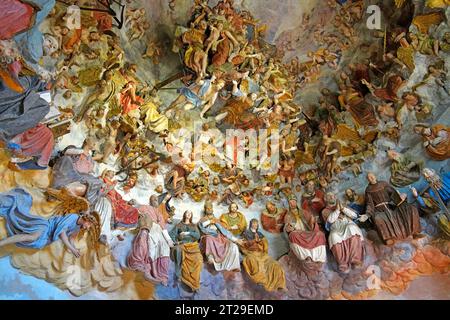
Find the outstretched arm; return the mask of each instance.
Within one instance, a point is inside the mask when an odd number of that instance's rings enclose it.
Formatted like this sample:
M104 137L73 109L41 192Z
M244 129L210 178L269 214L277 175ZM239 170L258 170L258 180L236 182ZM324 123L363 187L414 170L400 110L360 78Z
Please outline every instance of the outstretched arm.
M80 251L76 248L75 247L68 238L68 237L65 231L63 231L59 236L62 241L68 250L77 258L79 258L81 255Z

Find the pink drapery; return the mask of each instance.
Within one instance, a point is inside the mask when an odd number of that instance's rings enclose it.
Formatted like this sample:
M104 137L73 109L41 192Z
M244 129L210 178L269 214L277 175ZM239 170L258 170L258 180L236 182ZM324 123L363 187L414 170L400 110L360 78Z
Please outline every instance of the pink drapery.
M127 259L128 266L133 270L143 272L146 279L150 281L160 283L167 284L168 280L169 257L158 257L154 262L149 256L149 246L148 242L149 232L147 229L141 229L139 233L133 241L132 250L130 254Z
M27 30L33 25L33 23L35 12L34 8L30 5L18 0L2 0L0 3L0 40L5 40L10 39L17 34Z
M21 147L20 153L24 156L29 157L33 156L38 158L37 164L42 167L47 167L54 147L54 137L52 131L46 126L42 124L38 124L37 126L24 132L15 137L12 141L17 144Z

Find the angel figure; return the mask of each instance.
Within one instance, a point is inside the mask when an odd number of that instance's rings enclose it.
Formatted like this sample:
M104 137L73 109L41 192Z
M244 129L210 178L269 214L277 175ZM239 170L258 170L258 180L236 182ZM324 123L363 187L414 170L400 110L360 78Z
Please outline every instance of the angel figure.
M146 49L143 55L142 54L142 58L148 58L152 60L152 63L156 65L159 64L159 58L161 57L162 53L161 45L158 43L154 41L150 40L148 40Z
M131 42L135 40L141 40L145 33L150 27L150 23L148 21L144 20L145 21L138 21L140 22L134 24L131 29L128 33L129 41Z
M213 106L217 99L220 91L224 88L225 84L224 80L218 80L216 83L216 78L213 76L211 79L201 80L197 82L194 86L181 88L179 91L180 95L171 104L166 110L167 112L175 108L179 105L184 103L184 110L190 110L196 107L203 107L201 114L202 119L206 112Z
M205 51L207 55L211 49L215 53L217 50L217 45L218 45L220 41L219 40L221 36L221 32L222 32L224 25L220 22L215 25L211 25L209 26L210 30L210 34L209 38L208 38L205 43L206 47Z
M102 157L100 161L104 164L112 153L113 154L116 149L117 145L117 136L121 125L120 121L116 120L107 123L107 127L109 131L109 133L103 147L103 152Z
M12 244L25 248L42 249L47 246L56 241L61 240L69 251L78 259L81 255L80 250L76 248L73 242L73 238L81 231L85 230L92 231L94 235L94 239L98 240L98 229L99 225L98 220L98 215L85 213L78 214L56 215L48 219L30 213L33 201L32 196L23 189L17 188L5 193L0 194L0 217L6 219L6 226L8 237L0 240L0 247Z
M421 34L416 34L410 33L409 36L411 40L411 45L414 49L416 51L424 55L434 55L438 56L439 52L440 45L439 40L435 40L431 38L427 35Z
M413 91L415 91L419 88L423 86L428 85L430 81L434 80L435 83L440 87L444 89L447 93L448 94L450 94L449 90L447 88L445 83L447 75L447 69L445 65L444 61L439 61L433 65L429 65L427 74L423 77L422 81L413 87Z

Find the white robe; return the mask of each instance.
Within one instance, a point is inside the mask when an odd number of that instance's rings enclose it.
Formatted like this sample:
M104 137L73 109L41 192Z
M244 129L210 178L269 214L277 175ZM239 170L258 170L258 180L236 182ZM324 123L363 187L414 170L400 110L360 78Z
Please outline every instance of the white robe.
M152 261L156 261L156 259L163 257L170 257L170 247L175 246L167 231L162 229L160 225L156 223L153 223L148 235L148 239L149 257Z
M240 254L238 245L232 241L228 240L229 243L228 248L223 261L219 263L214 261L214 266L216 271L220 272L221 271L226 271L241 270L240 265ZM211 225L209 220L203 223L203 226L216 230L215 225ZM233 237L233 241L237 241L237 238Z
M240 255L238 246L234 243L230 241L227 252L224 259L221 263L218 263L214 262L214 266L216 271L220 272L221 271L226 271L241 270L240 265Z
M340 217L340 211L341 210L337 209L328 216L327 222L331 225L330 230L330 234L328 240L330 248L337 244L339 244L346 240L347 240L356 235L360 236L361 240L364 240L363 235L361 229L351 220L357 218L357 213L347 207L342 210L346 217Z
M325 245L319 246L313 249L309 249L303 248L296 244L290 243L290 247L292 251L297 258L302 261L307 259L308 257L314 262L318 262L325 263L326 261L326 247Z
M98 213L100 217L101 229L101 235L107 236L106 237L109 244L112 240L113 236L111 226L111 221L113 213L113 209L112 205L110 201L107 197L100 197L96 203L94 207L94 210Z

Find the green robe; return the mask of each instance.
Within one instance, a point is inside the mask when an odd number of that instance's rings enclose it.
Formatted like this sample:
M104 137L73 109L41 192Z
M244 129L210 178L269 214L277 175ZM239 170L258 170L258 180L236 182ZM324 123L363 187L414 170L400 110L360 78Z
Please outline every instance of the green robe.
M414 162L407 156L400 156L398 159L394 160L391 166L391 177L390 181L394 186L399 187L404 187L412 184L420 179L421 165Z

